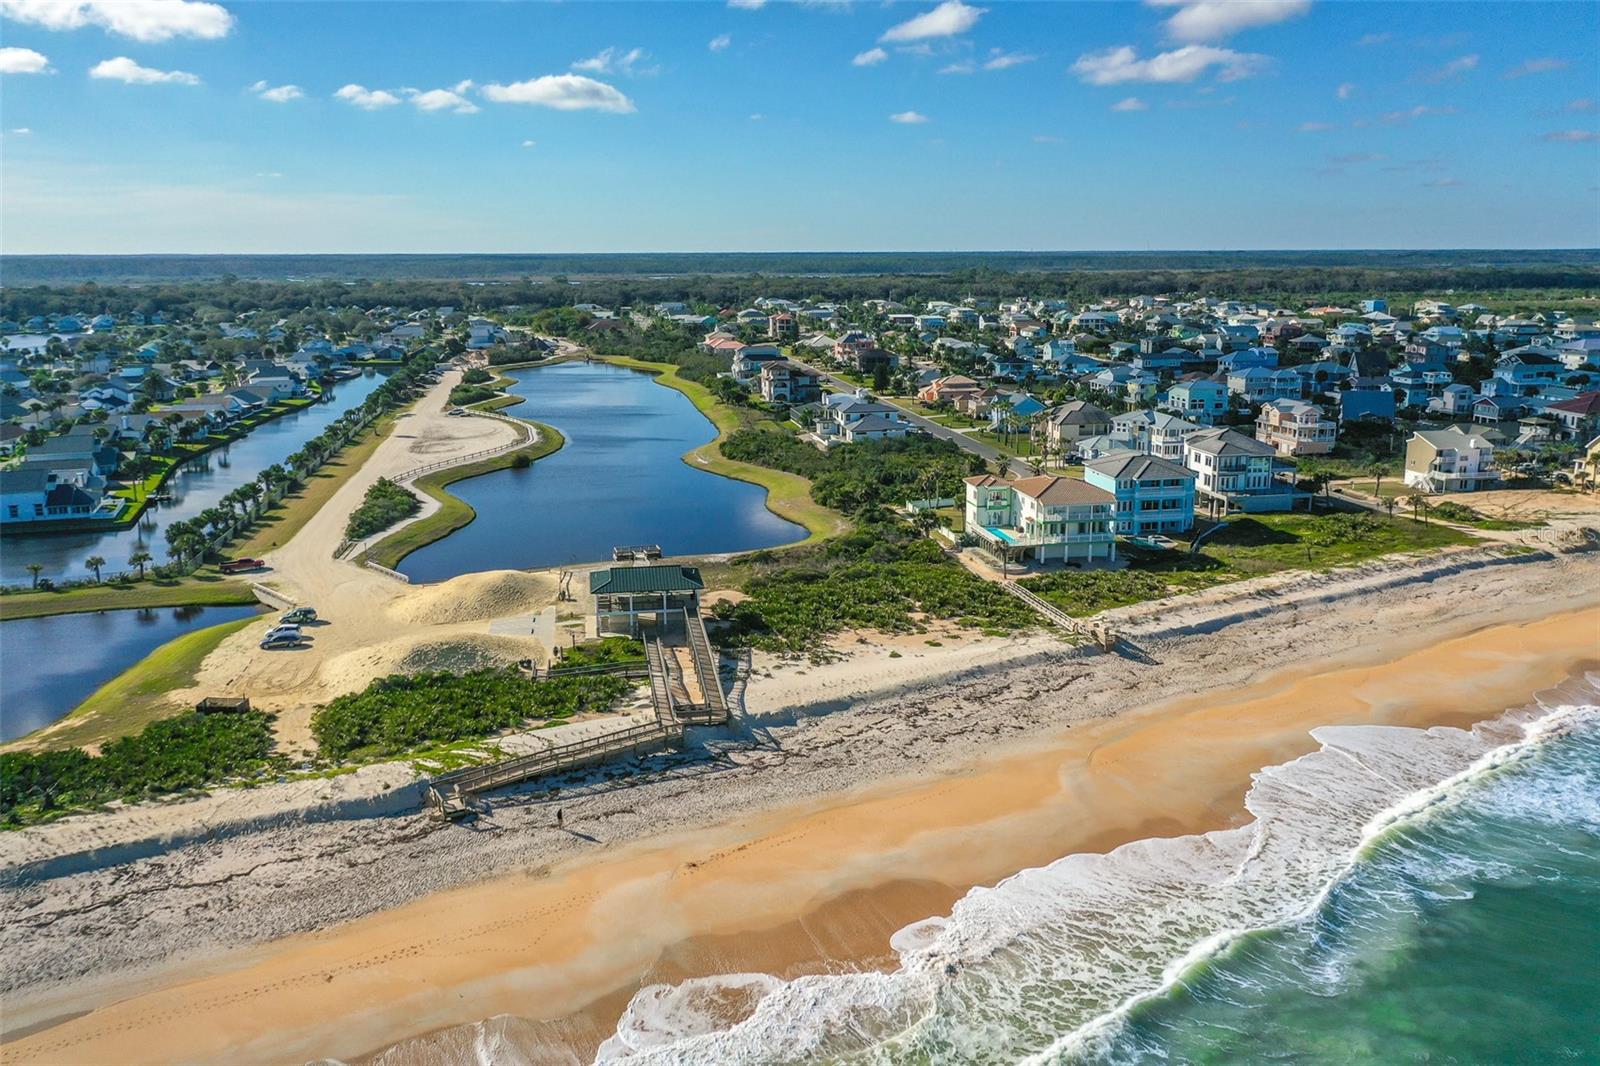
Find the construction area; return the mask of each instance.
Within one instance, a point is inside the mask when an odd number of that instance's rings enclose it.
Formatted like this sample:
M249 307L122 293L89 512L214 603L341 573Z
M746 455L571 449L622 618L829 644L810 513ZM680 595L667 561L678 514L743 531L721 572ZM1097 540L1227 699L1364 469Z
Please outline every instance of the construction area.
M454 820L474 817L480 811L483 794L540 778L683 745L686 727L727 725L730 713L719 670L719 657L706 632L698 601L703 585L697 568L644 562L652 556L639 552L633 565L615 566L590 572L589 583L595 606L591 625L598 636L625 635L640 640L646 652L643 666L630 662L550 669L541 676L554 677L599 673L648 678L652 717L565 742L552 743L535 752L491 764L469 767L437 776L427 786L425 800L437 817Z

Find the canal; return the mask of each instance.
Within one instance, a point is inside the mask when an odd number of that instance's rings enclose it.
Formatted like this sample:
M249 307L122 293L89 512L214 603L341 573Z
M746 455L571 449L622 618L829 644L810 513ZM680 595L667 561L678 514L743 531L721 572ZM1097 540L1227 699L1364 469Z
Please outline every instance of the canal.
M507 372L515 382L506 390L525 399L504 413L554 426L567 438L564 448L523 469L510 468L453 484L449 491L475 508L476 521L404 558L399 568L414 581L429 582L489 569L529 569L608 560L614 545L659 544L669 555L696 555L754 550L803 540L807 530L768 511L764 487L715 475L681 460L685 453L716 438L716 429L681 392L657 384L651 375L606 364L571 362Z
M248 617L261 610L256 606L187 606L183 607L132 609L0 621L0 741L9 742L64 717L95 691L164 644L188 632Z
M0 542L0 583L23 586L31 582L29 563L43 566L39 576L59 580L93 576L83 562L92 555L105 558L107 574L131 570L128 559L135 550L147 550L158 564L168 562L164 529L170 522L187 520L214 506L232 490L248 482L268 466L280 462L377 389L388 372L369 369L360 377L336 383L329 388L329 399L262 424L241 439L185 462L166 482L161 491L172 494L172 502L152 505L132 528L100 533L8 533Z

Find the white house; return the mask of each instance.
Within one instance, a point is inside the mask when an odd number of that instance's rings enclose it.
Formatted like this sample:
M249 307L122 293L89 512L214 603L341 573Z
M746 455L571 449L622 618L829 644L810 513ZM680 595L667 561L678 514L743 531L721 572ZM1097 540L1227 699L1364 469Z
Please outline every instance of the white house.
M1022 557L1045 561L1108 562L1116 560L1114 495L1079 479L1045 475L1010 482L987 474L966 478L965 528L990 547L1005 552L1019 551Z
M1428 492L1473 491L1490 486L1498 477L1492 465L1493 447L1482 435L1463 431L1455 426L1443 429L1417 431L1407 442L1404 465L1404 484Z

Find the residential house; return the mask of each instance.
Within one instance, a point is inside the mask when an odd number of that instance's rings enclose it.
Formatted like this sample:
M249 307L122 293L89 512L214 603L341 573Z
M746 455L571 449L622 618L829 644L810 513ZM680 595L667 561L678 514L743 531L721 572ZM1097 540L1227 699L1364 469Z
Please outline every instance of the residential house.
M1292 510L1295 494L1291 485L1275 476L1275 448L1229 429L1211 429L1185 438L1183 465L1196 473L1198 494L1223 513L1234 510L1252 513Z
M1084 437L1109 434L1111 429L1111 416L1102 408L1086 401L1074 400L1045 412L1043 424L1047 440L1058 452L1063 454L1072 450L1072 445Z
M103 497L103 484L85 484L76 473L43 464L24 463L20 468L0 471L0 525L91 518L99 508Z
M1212 425L1230 409L1229 390L1223 383L1202 377L1182 380L1168 388L1163 406L1189 421L1205 425Z
M1227 379L1227 387L1229 392L1242 398L1246 403L1257 404L1280 399L1300 397L1302 385L1301 376L1292 368L1281 369L1254 366L1229 372Z
M1181 461L1183 450L1183 439L1192 433L1201 431L1207 427L1183 419L1169 412L1150 410L1140 410L1116 416L1112 419L1112 438L1125 442L1136 451L1173 461Z
M823 396L815 428L816 435L824 444L861 439L875 439L867 434L882 436L904 436L911 429L903 413L898 408L875 400L865 388L851 393L830 393ZM862 430L854 430L854 424L870 418L899 423L901 432L895 433L875 421Z
M1357 421L1373 421L1393 423L1396 412L1396 392L1389 386L1363 387L1343 391L1337 394L1339 421L1341 425Z
M794 340L798 335L798 320L793 314L786 312L781 312L770 317L768 321L768 335L774 339L783 340Z
M1337 432L1337 423L1325 418L1321 407L1295 399L1272 400L1263 404L1256 423L1256 439L1273 447L1279 454L1293 456L1330 454L1333 449Z
M1556 420L1556 433L1561 439L1580 443L1588 440L1600 430L1600 391L1588 391L1570 399L1550 404L1544 412Z
M841 437L845 443L854 443L904 437L912 431L912 427L903 419L873 414L844 423L841 428Z
M1196 474L1180 464L1153 455L1125 454L1087 463L1085 467L1085 482L1115 496L1116 530L1119 534L1133 536L1182 532L1193 527Z
M982 391L983 387L975 379L962 375L949 375L936 380L919 390L917 399L926 404L953 403L960 395Z
M1438 396L1428 400L1426 407L1429 414L1437 414L1452 418L1470 418L1473 412L1476 395L1470 386L1459 383L1453 383L1442 388Z
M1438 430L1418 430L1407 442L1404 463L1404 484L1431 493L1473 491L1491 486L1498 476L1492 465L1494 446L1483 436L1453 426Z
M989 474L966 478L965 529L991 548L1042 562L1058 561L1110 563L1116 559L1115 495L1076 478L1044 475L1018 480L1004 480Z
M821 398L821 387L819 375L797 364L784 360L764 363L759 373L761 397L768 403L792 405L814 403Z

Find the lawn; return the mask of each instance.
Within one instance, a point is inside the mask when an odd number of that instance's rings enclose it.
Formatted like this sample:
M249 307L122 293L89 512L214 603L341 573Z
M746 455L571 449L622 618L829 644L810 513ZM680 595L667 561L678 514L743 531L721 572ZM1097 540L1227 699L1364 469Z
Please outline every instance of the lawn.
M1351 490L1371 496L1376 496L1383 499L1402 499L1414 491L1410 486L1406 486L1400 478L1389 479L1385 478L1380 487L1375 490L1375 482L1371 480L1351 481L1348 486Z
M146 579L78 587L69 590L20 592L0 596L0 621L92 611L194 605L234 605L254 603L256 599L247 583L228 579L208 569L180 579Z
M182 712L182 707L173 707L165 697L169 692L191 686L201 662L227 637L256 621L252 616L187 633L154 650L150 655L94 692L36 744L37 749L49 750L96 745L139 732L147 723ZM36 747L25 738L17 746L31 749Z

